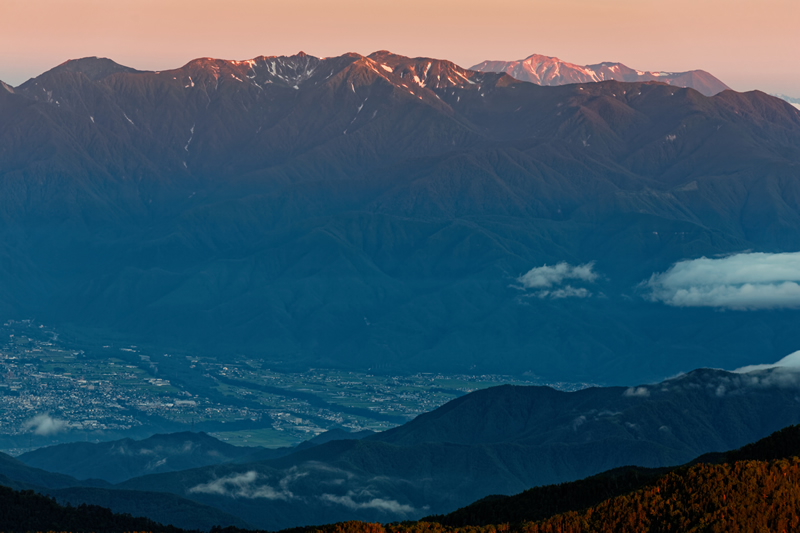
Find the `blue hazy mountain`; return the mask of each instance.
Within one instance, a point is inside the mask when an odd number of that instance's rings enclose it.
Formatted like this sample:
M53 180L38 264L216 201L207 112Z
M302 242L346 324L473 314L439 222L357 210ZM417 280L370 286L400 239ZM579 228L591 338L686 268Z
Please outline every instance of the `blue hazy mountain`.
M86 341L109 335L139 344L222 356L234 352L267 360L276 368L340 367L374 371L527 372L558 380L623 383L652 380L700 366L731 368L779 359L800 346L796 310L735 311L674 307L645 299L638 285L679 260L746 251L783 252L800 250L800 115L792 105L762 93L725 91L713 97L664 84L609 82L543 87L500 74L473 72L446 61L381 53L320 59L304 54L239 61L199 59L170 71L139 72L96 57L67 62L19 86L0 91L0 308L4 317L36 318ZM545 293L521 290L517 278L533 268L561 263L593 266L598 275L590 286Z
M20 455L17 459L30 466L83 479L91 478L104 480L113 483L148 474L182 470L237 460L257 452L260 448L239 447L227 444L204 433L183 432L168 434L158 434L142 440L125 439L99 443L75 442L42 448Z
M295 446L272 449L235 446L223 442L204 433L183 432L167 434L157 434L143 440L125 439L97 443L73 442L40 448L20 455L15 459L28 466L54 473L63 474L82 480L104 481L114 483L149 474L177 471L230 462L239 463L278 458L325 443L337 440L362 439L375 433L369 430L351 432L341 429L331 429ZM74 480L65 479L65 487L74 484Z

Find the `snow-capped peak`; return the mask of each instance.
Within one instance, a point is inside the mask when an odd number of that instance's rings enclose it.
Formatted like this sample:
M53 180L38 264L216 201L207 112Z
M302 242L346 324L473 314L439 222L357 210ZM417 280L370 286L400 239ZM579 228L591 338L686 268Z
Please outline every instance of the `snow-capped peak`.
M534 54L524 59L516 61L485 61L472 67L471 70L482 72L504 72L519 80L544 85L561 85L575 83L586 83L612 80L628 82L651 81L661 81L679 87L691 87L708 96L718 93L729 88L725 84L707 72L700 70L684 72L640 71L632 69L621 63L607 62L582 66L566 62L554 57Z

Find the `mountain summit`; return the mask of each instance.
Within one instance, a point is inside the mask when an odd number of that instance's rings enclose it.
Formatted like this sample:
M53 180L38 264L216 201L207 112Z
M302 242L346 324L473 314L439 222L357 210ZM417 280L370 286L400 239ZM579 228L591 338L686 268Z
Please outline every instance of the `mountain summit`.
M582 66L563 61L555 57L534 54L524 59L516 61L485 61L472 67L472 71L506 73L519 80L548 86L605 81L611 80L629 82L658 81L679 87L692 88L707 96L712 96L730 88L708 72L701 70L694 70L686 72L656 72L635 70L621 63L611 62Z
M99 80L113 74L122 72L129 73L137 73L142 72L135 69L119 64L108 58L88 57L77 59L69 60L52 69L53 72L80 72L93 81Z

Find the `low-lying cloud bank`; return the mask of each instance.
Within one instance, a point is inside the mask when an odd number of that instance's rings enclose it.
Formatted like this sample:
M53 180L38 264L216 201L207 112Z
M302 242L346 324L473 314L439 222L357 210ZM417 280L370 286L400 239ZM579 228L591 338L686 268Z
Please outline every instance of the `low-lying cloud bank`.
M395 500L379 498L372 498L365 501L358 502L352 497L356 494L352 491L343 496L330 494L324 494L319 497L322 501L341 505L353 510L370 509L375 509L386 512L398 514L409 514L415 512L414 506L399 503Z
M540 289L532 295L542 299L586 298L593 294L587 289L582 287L574 287L570 284L560 287L566 280L571 280L589 283L595 282L599 276L594 270L594 262L574 266L562 261L554 266L546 265L532 269L517 279L523 289Z
M762 370L772 369L776 368L800 370L800 351L796 351L783 358L777 362L772 364L765 364L751 365L739 368L733 371L736 373L745 373Z
M716 259L703 258L677 262L665 272L653 274L650 279L640 285L649 290L646 298L677 307L709 307L738 310L776 309L781 308L800 308L800 253L744 253Z

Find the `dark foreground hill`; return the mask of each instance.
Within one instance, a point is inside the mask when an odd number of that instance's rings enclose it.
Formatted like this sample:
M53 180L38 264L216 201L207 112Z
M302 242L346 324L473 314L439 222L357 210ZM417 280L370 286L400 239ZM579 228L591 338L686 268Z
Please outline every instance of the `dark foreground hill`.
M696 366L733 367L778 360L800 345L796 309L719 313L715 309L674 307L646 299L637 285L681 259L745 251L790 252L800 250L800 115L792 105L762 93L723 92L713 97L659 83L609 82L547 87L517 81L504 74L472 72L446 61L379 52L367 57L354 54L322 59L303 54L238 61L199 59L170 71L138 72L95 57L69 62L0 95L0 312L7 317L32 318L95 340L98 336L201 353L246 353L282 368L345 367L376 371L527 372L559 380L624 383L659 379ZM584 285L525 291L516 279L532 268L560 263L593 264L597 277Z
M108 509L99 506L83 505L76 507L65 507L58 504L53 500L32 491L16 491L0 485L0 530L10 533L38 531L102 532L115 533L142 531L178 533L183 530L169 526L165 526L144 518L135 518L129 515L114 514Z
M170 434L160 434L141 440L126 439L99 443L76 442L37 449L19 456L19 460L30 466L68 475L81 479L93 478L115 483L134 477L155 473L182 470L237 460L257 452L260 448L237 447L220 441L204 433L183 432Z
M800 422L798 374L783 368L736 375L718 370L699 370L661 383L636 387L592 388L566 394L546 387L498 387L469 394L395 429L358 440L333 441L277 459L239 464L226 464L130 479L118 487L140 491L153 487L228 512L256 526L270 530L352 519L387 522L449 512L491 494L514 494L531 487L576 480L621 466L662 467L686 463L701 454L731 449L763 437L787 425Z

